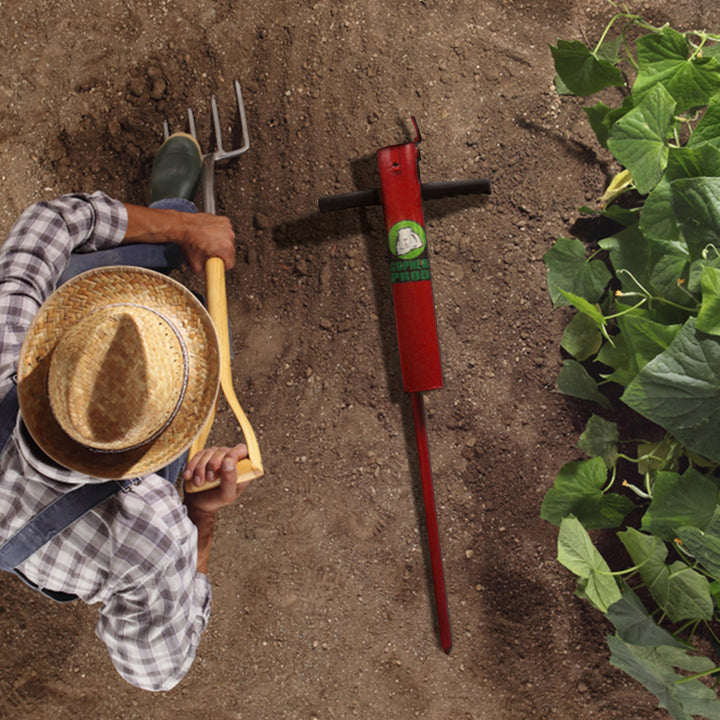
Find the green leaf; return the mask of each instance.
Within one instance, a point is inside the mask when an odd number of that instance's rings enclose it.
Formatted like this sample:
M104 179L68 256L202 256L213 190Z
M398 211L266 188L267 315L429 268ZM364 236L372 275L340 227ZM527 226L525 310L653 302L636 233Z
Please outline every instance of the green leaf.
M570 321L564 330L561 345L571 355L581 362L595 354L600 348L602 344L602 336L594 319L585 313L579 311Z
M617 535L627 550L635 566L643 566L648 563L652 565L663 564L667 554L667 548L664 542L659 538L653 535L644 534L633 528L629 528L626 530L617 534Z
M691 178L720 176L720 148L706 143L697 147L669 148L668 163L665 175L648 196L642 210L640 220L640 228L647 238L659 244L656 253L669 253L688 258L690 254L683 234L677 212L688 212L687 201L683 204L680 197L678 208L674 207L674 195L672 181ZM704 202L701 195L697 202ZM678 184L677 192L682 189ZM693 208L688 209L694 213Z
M661 83L677 103L677 113L682 113L707 104L720 85L720 65L713 57L689 57L690 48L684 35L669 27L664 27L662 31L641 36L636 43L639 70L633 86L633 95L641 98L655 89Z
M689 258L685 255L666 254L659 258L652 269L650 276L650 285L655 290L656 294L666 299L681 305L684 303L692 305L692 301L682 289L687 283L689 272Z
M612 493L603 494L602 490L607 481L607 468L602 458L596 457L589 460L568 463L561 468L552 487L546 495L541 506L541 518L558 526L565 517L574 516L588 529L617 527L623 519L635 507L628 498Z
M699 562L703 569L715 579L720 581L720 508L716 507L711 520L705 529L695 526L680 527L676 533L683 545L683 550L688 553Z
M678 640L670 633L655 623L648 613L641 601L632 590L628 590L623 595L621 599L608 608L606 616L615 628L618 636L625 642L631 645L648 647L653 646L670 646L688 650L688 645Z
M564 290L560 290L561 295L573 306L581 312L587 315L594 323L598 330L605 334L605 330L606 324L604 316L598 304L589 302L583 297Z
M681 328L679 324L667 325L653 321L644 316L637 314L626 314L617 319L622 334L625 340L632 369L635 374L656 356L668 348Z
M684 447L670 436L666 436L663 440L652 442L639 443L637 448L638 466L638 471L643 477L648 473L653 474L660 470L678 472L678 457L684 454Z
M618 586L607 564L593 544L586 530L576 518L571 517L562 519L558 536L558 561L585 581L583 584L585 596L592 605L605 613L611 605L621 599L621 594Z
M691 263L689 271L688 286L688 292L694 295L701 295L701 280L703 271L705 267L720 269L720 256L713 256L715 257L701 258Z
M583 107L583 110L587 116L591 126L601 146L606 148L609 134L609 128L606 122L610 108L601 101L592 106Z
M619 636L608 636L607 641L611 651L610 662L632 677L658 698L660 708L666 709L674 720L692 720L692 715L700 715L711 720L720 719L720 703L717 699L714 691L697 679L688 680L674 672L674 666L696 673L706 672L713 668L713 662L709 658L689 656L686 651L677 648L665 646L655 647L642 647L626 643Z
M622 208L616 205L611 205L604 208L601 212L603 216L608 218L619 224L623 227L628 227L637 223L637 214L634 210Z
M563 367L557 379L557 385L558 389L561 393L582 399L596 402L606 408L610 408L610 403L607 397L601 393L595 380L590 376L582 365L576 361L572 360L564 360Z
M707 246L717 244L720 233L720 177L697 177L695 178L681 178L671 182L672 207L678 222L678 226L686 241L692 261L699 259Z
M613 342L606 341L601 348L595 359L596 361L612 368L614 372L607 376L603 375L608 381L617 383L627 387L637 372L632 370L625 339L621 333L613 337Z
M713 603L708 580L680 560L666 566L667 546L659 537L642 533L632 528L617 534L638 568L640 575L658 606L673 623L685 620L710 620L713 613Z
M545 253L543 259L548 269L547 282L554 308L565 306L570 304L560 291L564 290L582 297L592 303L598 301L611 278L611 275L604 262L597 260L586 261L586 249L583 243L578 239L561 237L555 243L552 248Z
M690 450L716 462L720 462L720 442L717 430L720 422L720 341L716 338L697 331L694 318L689 318L668 348L645 365L623 393L622 400L637 412L669 431Z
M652 267L651 256L653 249L651 245L641 232L636 223L598 242L601 248L608 251L611 262L621 283L622 293L642 291L644 286L649 286L649 274Z
M642 209L639 224L640 230L645 237L653 242L659 251L672 252L689 258L687 246L680 230L680 226L673 209L672 187L667 177L663 177L647 197Z
M620 59L620 52L625 42L625 33L621 32L616 36L612 38L606 38L597 49L595 54L598 59L607 61L613 65L616 65Z
M591 457L602 458L607 468L613 467L617 458L618 452L619 431L616 423L607 421L593 413L586 425L585 429L578 440L577 446Z
M720 146L720 95L716 94L710 99L707 108L702 118L688 140L687 147L694 147L707 143L716 146Z
M709 143L692 147L669 147L666 175L670 181L685 178L720 175L720 148Z
M702 301L696 324L697 329L703 332L713 335L720 335L720 269L709 266L704 266L702 272L701 279Z
M682 476L676 473L660 471L656 476L652 501L642 519L642 529L663 539L671 543L677 536L678 528L689 526L704 529L710 521L720 497L718 487L708 478L694 469L689 469Z
M660 180L667 164L668 156L667 138L670 130L674 123L675 102L662 85L658 85L651 89L637 106L614 124L608 139L608 147L620 163L630 171L639 194L648 194Z
M584 44L576 40L572 41L558 40L557 46L550 46L556 70L563 83L574 95L583 96L591 95L607 87L614 86L623 86L625 82L621 71L606 60L596 58Z

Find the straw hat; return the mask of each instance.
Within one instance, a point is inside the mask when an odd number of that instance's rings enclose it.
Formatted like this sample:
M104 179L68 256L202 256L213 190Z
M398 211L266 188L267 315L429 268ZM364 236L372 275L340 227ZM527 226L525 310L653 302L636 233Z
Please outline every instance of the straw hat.
M184 286L161 274L141 268L118 266L90 270L70 280L48 298L31 324L21 350L18 371L18 391L21 416L35 442L51 458L65 467L94 477L119 479L139 476L161 469L181 455L192 443L213 408L218 395L220 367L218 339L213 322L204 307Z

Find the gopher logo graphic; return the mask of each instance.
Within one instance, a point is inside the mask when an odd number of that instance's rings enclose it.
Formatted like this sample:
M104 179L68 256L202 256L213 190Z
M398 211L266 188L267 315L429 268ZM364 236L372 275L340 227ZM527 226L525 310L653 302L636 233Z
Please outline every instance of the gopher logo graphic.
M426 245L426 238L424 229L419 223L409 220L405 220L395 224L390 230L388 240L390 250L393 255L401 259L406 260L414 259L424 252Z
M423 247L423 242L420 236L410 227L403 227L399 229L396 247L396 254L401 257L408 254L413 250Z

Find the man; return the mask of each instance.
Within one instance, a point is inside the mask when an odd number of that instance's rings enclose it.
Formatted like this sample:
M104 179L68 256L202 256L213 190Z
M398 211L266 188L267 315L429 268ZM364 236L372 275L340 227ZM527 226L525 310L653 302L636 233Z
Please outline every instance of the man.
M183 326L178 332L161 307L166 293L176 293L181 312L190 313L204 329L200 336L212 360L214 330L208 330L201 306L196 308L176 282L151 275L159 290L159 307L139 308L135 293L118 311L119 303L103 303L104 292L95 292L95 307L82 322L67 320L57 347L53 347L49 376L38 385L22 368L38 369L39 351L27 349L48 325L47 309L79 295L77 288L97 271L76 275L87 265L126 264L153 265L153 258L173 258L178 249L193 272L201 272L208 257L222 257L227 270L234 266L234 233L227 218L195 212L191 202L200 177L201 150L190 136L174 135L162 146L153 168L151 208L123 204L100 193L66 196L28 208L17 221L0 251L0 400L14 391L17 372L21 414L0 455L0 546L52 502L78 488L148 468L143 458L153 456L156 464L175 459L168 470L170 482L155 471L139 472L127 491L116 492L42 546L16 568L31 584L47 590L74 595L88 603L102 603L96 633L105 642L116 669L131 684L154 691L168 690L180 681L192 664L199 639L208 621L211 589L206 575L215 518L219 508L233 503L246 486L237 484L236 462L247 455L245 446L208 448L188 460L182 477L199 485L219 476L222 484L213 490L186 494L182 502L173 484L179 469L175 458L201 428L186 420L184 432L176 432L177 416L195 411L204 418L212 406L212 373L197 362L173 372L183 380L168 384L153 362L177 351L180 365L197 354ZM170 345L134 364L127 383L148 391L107 393L101 401L120 399L125 408L134 402L149 429L139 445L109 448L85 446L85 436L121 433L107 408L98 416L98 386L90 388L83 425L73 437L74 417L89 372L118 374L116 390L125 387L125 366L136 361L117 361L116 350L133 342L146 345L157 340ZM98 364L92 360L103 343L101 325L126 328L121 344L116 333L109 341ZM193 375L200 375L210 390L192 395ZM118 277L116 269L97 270L98 277ZM50 440L41 430L50 423L58 427ZM155 416L147 407L156 394ZM99 478L86 470L99 467ZM78 463L86 455L90 464Z

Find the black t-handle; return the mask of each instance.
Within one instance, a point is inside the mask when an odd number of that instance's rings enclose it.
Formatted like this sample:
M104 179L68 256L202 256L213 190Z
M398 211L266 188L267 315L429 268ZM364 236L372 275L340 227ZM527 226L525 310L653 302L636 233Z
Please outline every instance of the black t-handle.
M477 194L491 194L491 181L487 177L467 180L426 183L421 184L421 195L423 199L437 199L462 195ZM381 204L380 192L377 188L368 190L324 196L319 199L318 204L320 212L334 211L364 206L371 206Z

